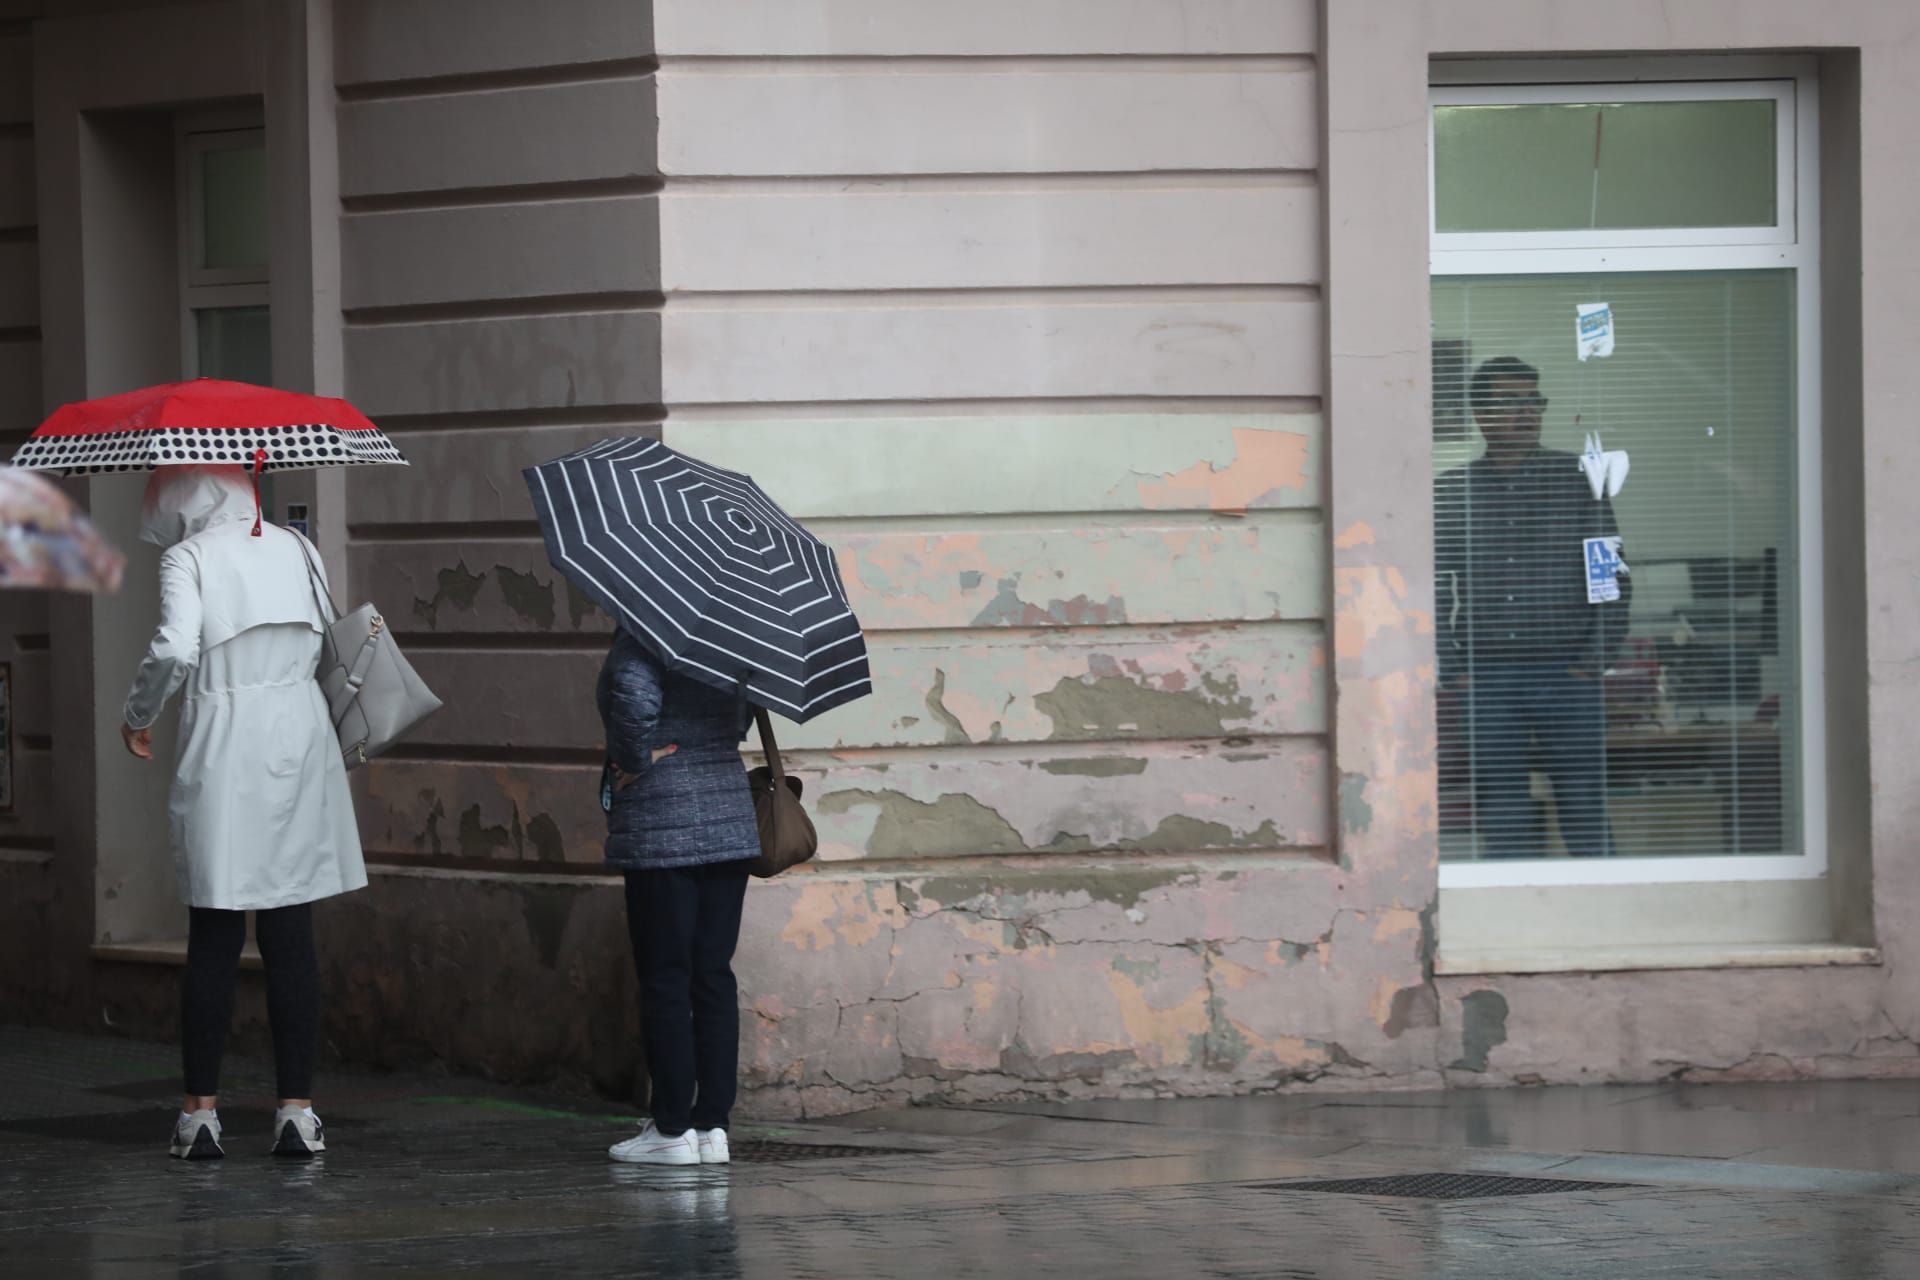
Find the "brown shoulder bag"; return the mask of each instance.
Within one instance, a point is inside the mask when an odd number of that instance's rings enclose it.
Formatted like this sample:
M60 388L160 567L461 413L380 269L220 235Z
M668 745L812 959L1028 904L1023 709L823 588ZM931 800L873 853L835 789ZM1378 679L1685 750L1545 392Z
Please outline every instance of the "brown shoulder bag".
M756 709L756 718L767 764L748 771L749 782L757 819L762 854L748 865L751 875L765 879L813 858L819 844L815 827L801 805L802 781L786 775L768 714L764 709Z

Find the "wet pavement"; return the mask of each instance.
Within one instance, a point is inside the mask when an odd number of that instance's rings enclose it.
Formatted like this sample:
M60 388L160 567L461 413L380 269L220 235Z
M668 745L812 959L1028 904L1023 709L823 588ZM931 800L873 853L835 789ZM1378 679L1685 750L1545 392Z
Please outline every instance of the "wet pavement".
M330 1153L306 1165L268 1159L270 1099L260 1063L231 1062L223 1107L229 1158L209 1165L169 1161L164 1142L177 1099L171 1046L0 1028L0 1274L9 1277L328 1277L378 1273L707 1277L1233 1276L1493 1280L1568 1277L1912 1277L1920 1274L1920 1081L1561 1089L1029 1104L984 1109L875 1112L819 1122L738 1125L733 1167L678 1170L613 1165L603 1148L632 1131L633 1117L616 1104L445 1077L332 1073L322 1080ZM1412 1198L1298 1187L1312 1180L1474 1173L1549 1181L1546 1192L1436 1199L1429 1181Z

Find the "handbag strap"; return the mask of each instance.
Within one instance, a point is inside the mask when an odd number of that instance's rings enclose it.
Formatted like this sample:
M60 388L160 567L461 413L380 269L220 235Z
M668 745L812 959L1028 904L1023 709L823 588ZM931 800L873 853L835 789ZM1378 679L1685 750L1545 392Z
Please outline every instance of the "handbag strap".
M782 759L774 737L769 714L765 709L756 707L755 714L764 754L776 786L785 786L785 776Z
M320 607L323 620L329 624L339 619L341 615L331 596L330 591L324 588L315 552L306 538L296 531L288 530L299 546L307 565L309 581L316 602Z

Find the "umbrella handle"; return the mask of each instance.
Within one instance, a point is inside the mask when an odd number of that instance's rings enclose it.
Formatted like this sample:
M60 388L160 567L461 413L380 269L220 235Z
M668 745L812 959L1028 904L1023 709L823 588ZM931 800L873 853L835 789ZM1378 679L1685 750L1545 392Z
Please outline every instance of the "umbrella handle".
M263 516L263 506L261 496L261 477L268 454L265 448L257 448L255 452L252 478L256 503L256 522L250 535L257 538L262 536Z

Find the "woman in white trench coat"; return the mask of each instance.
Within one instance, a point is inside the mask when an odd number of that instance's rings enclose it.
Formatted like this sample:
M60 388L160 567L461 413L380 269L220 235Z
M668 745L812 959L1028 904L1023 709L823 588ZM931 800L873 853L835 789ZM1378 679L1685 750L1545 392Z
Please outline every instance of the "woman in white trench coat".
M256 521L255 493L242 467L161 467L148 487L140 538L161 547L162 619L126 701L123 735L132 754L152 759L151 727L174 692L182 691L178 760L169 803L170 842L182 899L190 908L189 950L181 993L185 1096L170 1154L189 1159L219 1158L218 1081L249 910L266 972L280 1102L274 1125L274 1154L306 1158L326 1148L310 1095L320 1012L311 904L367 883L345 770L316 675L323 622L309 572L308 549L297 534Z

